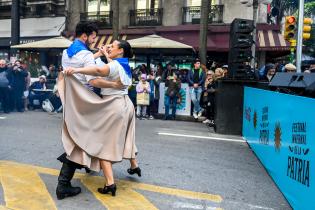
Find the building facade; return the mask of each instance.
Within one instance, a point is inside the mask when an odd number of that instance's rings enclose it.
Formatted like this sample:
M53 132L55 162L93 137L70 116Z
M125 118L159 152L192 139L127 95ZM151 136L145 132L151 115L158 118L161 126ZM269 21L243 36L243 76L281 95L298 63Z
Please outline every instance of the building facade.
M199 45L199 39L201 7L201 0L120 0L119 5L119 31L120 37L128 40L154 34L193 46L196 51L198 51ZM207 48L210 59L214 60L219 59L226 63L229 47L229 27L234 18L253 19L253 8L242 4L238 1L232 0L212 0L209 17L208 38ZM259 4L257 43L258 58L260 65L263 65L267 57L272 57L282 55L288 53L289 49L289 44L285 41L280 33L280 26L267 25L267 5ZM81 6L74 6L82 8L80 15L80 20L85 20L96 21L100 28L99 36L96 44L91 47L96 48L103 44L109 44L112 40L112 24L113 12L111 4L111 0L91 0L83 2ZM72 22L70 26L75 26L77 22Z
M35 0L19 0L20 6L19 12L20 14L20 43L26 43L45 39L53 37L59 36L61 32L65 29L66 21L66 9L64 0L43 0L39 1ZM11 12L12 0L0 0L0 58L9 59L10 50L11 30ZM41 61L44 62L48 59L44 54L38 51L30 53L26 52L21 52L25 58L27 56L27 60L31 60L37 62ZM51 52L52 55L50 59L58 59L53 56L54 52Z
M199 40L201 5L201 0L119 0L119 5L118 9L119 17L119 24L118 28L121 39L129 39L139 38L148 35L155 34L192 46L198 52L199 44ZM40 1L30 0L20 0L21 6L21 42L28 42L59 35L64 30L69 34L73 34L76 25L80 20L85 21L96 21L100 29L97 41L91 48L97 48L103 44L112 43L113 25L113 9L112 0L44 0ZM253 9L234 0L211 0L211 6L209 16L208 38L207 45L209 59L227 61L227 53L229 49L229 27L234 18L253 19ZM288 44L284 41L283 37L280 33L280 27L266 24L267 16L267 5L259 5L257 47L259 60L264 61L267 56L273 57L288 52ZM10 9L12 0L0 0L0 24L5 27L0 27L0 58L3 51L9 51L10 28Z

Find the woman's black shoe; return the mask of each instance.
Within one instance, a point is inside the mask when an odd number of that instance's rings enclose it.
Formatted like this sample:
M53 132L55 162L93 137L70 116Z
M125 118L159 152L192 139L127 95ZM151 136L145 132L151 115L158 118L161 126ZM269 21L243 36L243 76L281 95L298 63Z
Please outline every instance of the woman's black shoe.
M108 194L110 191L113 197L114 196L116 195L116 188L117 190L116 184L111 184L113 185L105 186L103 187L105 188L98 188L98 192L102 194Z
M131 168L130 167L127 171L130 175L137 174L140 178L141 176L141 169L138 167L137 167L133 169Z

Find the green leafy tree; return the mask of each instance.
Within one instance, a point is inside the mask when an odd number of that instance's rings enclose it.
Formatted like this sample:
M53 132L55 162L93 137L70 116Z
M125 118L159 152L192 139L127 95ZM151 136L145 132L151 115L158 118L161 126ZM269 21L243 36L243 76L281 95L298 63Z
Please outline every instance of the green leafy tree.
M303 41L303 45L305 46L303 50L304 53L309 55L311 56L315 56L315 25L313 22L312 27L311 35L310 39ZM305 2L304 9L304 17L314 17L315 15L315 0L313 0L306 3ZM294 13L293 15L297 17L298 17L298 8Z
M273 0L272 2L272 6L278 9L279 13L279 14L277 17L277 24L280 24L282 20L282 18L286 15L291 15L295 13L298 9L298 5L299 1L297 0ZM314 7L311 5L315 3L315 0L305 0L305 10L307 10L306 12L310 11L309 12L314 14ZM312 9L313 7L313 11ZM306 14L308 14L307 12Z

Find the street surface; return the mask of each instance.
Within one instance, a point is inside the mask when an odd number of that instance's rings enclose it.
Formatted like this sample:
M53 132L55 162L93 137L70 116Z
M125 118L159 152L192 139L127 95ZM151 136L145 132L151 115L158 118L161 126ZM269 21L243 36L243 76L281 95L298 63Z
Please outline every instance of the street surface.
M215 134L211 129L201 123L154 120L137 120L136 130L139 164L142 170L142 177L130 176L126 171L129 166L128 160L114 165L114 172L118 188L116 197L97 193L97 188L104 186L104 179L101 173L93 173L88 175L82 170L77 172L71 184L82 187L82 193L75 197L60 200L56 200L55 191L57 179L61 163L55 158L64 152L60 138L61 114L52 115L39 111L31 111L24 113L0 114L0 210L7 209L36 210L48 209L71 210L87 209L94 210L108 209L113 210L149 210L153 209L170 210L211 210L218 209L241 210L286 210L291 208L246 143L239 137L224 136Z

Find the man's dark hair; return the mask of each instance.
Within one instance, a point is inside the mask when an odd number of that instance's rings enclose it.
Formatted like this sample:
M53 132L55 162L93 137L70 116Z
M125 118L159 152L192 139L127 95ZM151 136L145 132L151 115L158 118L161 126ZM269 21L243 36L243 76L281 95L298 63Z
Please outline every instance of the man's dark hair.
M125 58L132 58L133 56L133 52L131 47L129 43L130 42L128 42L124 40L118 40L119 44L118 42L118 47L123 49L124 53L123 56Z
M24 63L20 60L17 60L13 63L16 64L18 61L21 65L22 64Z
M198 62L202 63L200 62L202 61L198 58L197 57L194 61L194 64Z
M98 26L93 22L81 21L83 22L79 22L76 27L75 31L76 37L80 37L81 35L85 33L88 36L92 34L94 32L98 33Z

